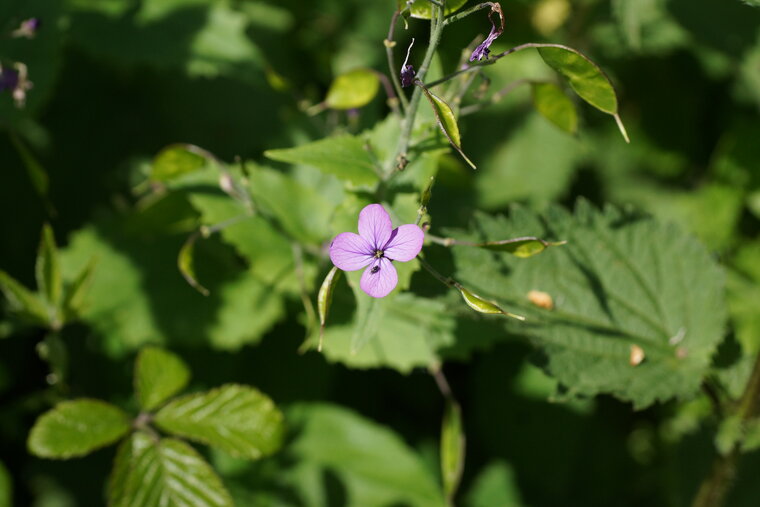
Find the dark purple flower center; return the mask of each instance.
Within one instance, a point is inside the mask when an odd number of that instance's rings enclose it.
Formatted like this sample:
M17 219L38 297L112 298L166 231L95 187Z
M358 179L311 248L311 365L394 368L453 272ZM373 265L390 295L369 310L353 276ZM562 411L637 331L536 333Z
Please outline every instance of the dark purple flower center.
M383 251L378 249L379 250L375 250L374 255L375 258L379 259L383 257L384 255Z

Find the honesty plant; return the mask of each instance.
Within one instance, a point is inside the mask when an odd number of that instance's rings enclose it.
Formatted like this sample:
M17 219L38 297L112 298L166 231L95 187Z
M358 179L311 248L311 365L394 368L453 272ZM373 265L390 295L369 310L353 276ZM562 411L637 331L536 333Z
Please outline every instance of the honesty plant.
M387 296L398 284L398 276L392 261L406 262L415 258L421 250L425 234L417 224L406 224L394 229L389 214L380 204L369 204L360 213L358 223L359 234L348 232L340 233L332 242L330 248L330 257L335 266L345 271L354 271L366 267L360 282L361 289L372 297L379 298Z

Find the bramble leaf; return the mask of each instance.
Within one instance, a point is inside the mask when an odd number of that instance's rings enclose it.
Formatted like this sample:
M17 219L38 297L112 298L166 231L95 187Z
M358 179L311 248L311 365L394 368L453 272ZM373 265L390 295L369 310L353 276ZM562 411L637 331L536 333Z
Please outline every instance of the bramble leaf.
M240 385L229 384L219 388L178 398L163 407L155 416L155 422L162 430L196 441L217 447L232 455L254 460L273 453L279 448L282 443L284 429L282 414L268 397L254 388Z
M165 401L185 388L190 378L190 371L186 364L177 356L165 350L155 347L146 347L141 351L136 360L134 378L136 396L143 410L153 410Z
M36 456L55 459L67 459L73 457L82 456L116 441L126 434L130 428L130 422L127 416L121 409L102 401L87 399L79 399L60 403L39 417L31 430L27 443L29 451Z
M331 108L344 110L358 108L368 104L376 95L379 89L380 81L376 73L370 69L356 69L335 77L326 95L325 103Z
M119 447L109 481L108 491L109 505L113 507L151 507L191 505L201 507L231 507L234 503L222 482L207 462L189 445L179 440L171 438L156 439L142 432L136 432Z
M341 135L320 140L292 148L268 150L263 154L270 159L293 164L301 164L313 166L326 174L331 174L342 180L358 186L372 186L378 182L378 176L375 170L375 163L363 140L350 135Z
M504 321L509 330L526 335L546 353L545 369L565 386L570 394L587 395L610 393L641 408L677 397L688 397L698 390L717 345L722 340L726 314L723 298L723 274L704 247L691 237L672 227L610 208L600 212L581 200L573 215L559 208L551 208L542 219L521 208L514 208L509 219L478 215L474 223L480 234L461 239L481 241L513 234L531 234L568 239L567 247L550 250L532 259L516 259L510 255L464 246L453 246L457 281L477 292L525 315L530 325ZM531 291L540 291L552 297L552 310L530 303ZM631 345L636 345L646 354L646 360L635 366L629 365Z

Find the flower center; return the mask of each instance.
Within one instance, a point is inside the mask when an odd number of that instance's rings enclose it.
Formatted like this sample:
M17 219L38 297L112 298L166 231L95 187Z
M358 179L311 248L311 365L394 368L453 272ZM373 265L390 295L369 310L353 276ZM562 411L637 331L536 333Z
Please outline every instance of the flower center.
M374 258L378 258L376 259L382 258L384 254L383 251L378 249L379 250L375 250L374 254Z

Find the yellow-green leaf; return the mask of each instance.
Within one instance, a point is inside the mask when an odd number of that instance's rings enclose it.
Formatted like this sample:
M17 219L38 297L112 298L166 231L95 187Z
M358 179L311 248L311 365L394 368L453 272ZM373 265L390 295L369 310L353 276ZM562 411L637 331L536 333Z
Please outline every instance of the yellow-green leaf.
M196 241L201 234L197 232L190 235L181 248L178 255L177 262L178 269L185 280L195 289L204 296L208 296L210 291L198 282L194 270L193 264L194 252L194 248Z
M157 347L146 347L140 353L136 361L134 379L136 396L143 410L153 410L185 387L190 379L190 371L186 364L176 355Z
M155 157L152 164L151 180L165 182L195 171L200 169L206 165L208 158L208 154L202 149L196 146L188 144L173 144L162 149Z
M538 46L539 53L545 62L555 70L566 78L571 87L583 100L600 110L614 117L623 136L628 143L628 137L618 113L618 103L615 91L609 79L599 67L584 55L577 50L564 46L552 44Z
M577 133L578 120L576 108L573 103L558 86L552 83L545 83L537 82L532 84L532 94L534 106L539 113L552 123L561 129L572 134Z
M52 308L57 308L60 303L62 292L62 281L57 248L52 228L47 223L42 228L41 238L36 261L35 270L36 278L39 290L47 300Z
M51 318L45 305L38 295L25 287L12 277L0 269L0 291L2 291L9 304L9 308L18 315L21 319L25 320L34 325L47 326Z
M369 69L356 69L337 76L332 83L328 91L325 102L330 108L341 110L359 108L369 103L376 95L379 89L380 83L379 79L376 73Z
M326 276L320 288L318 295L318 310L320 321L320 336L318 350L321 351L324 331L327 317L332 300L332 296L334 291L335 286L340 276L341 271L337 267L333 267Z
M415 0L410 9L411 16L420 19L430 19L433 5L429 0ZM446 8L444 13L446 16L455 12L468 2L468 0L450 0L446 2ZM406 3L404 0L398 0L398 6L399 10L403 9Z
M445 101L428 90L425 86L418 82L418 83L433 109L438 124L441 129L451 144L468 164L474 169L476 169L475 164L466 156L462 150L460 133L456 118L451 108Z

